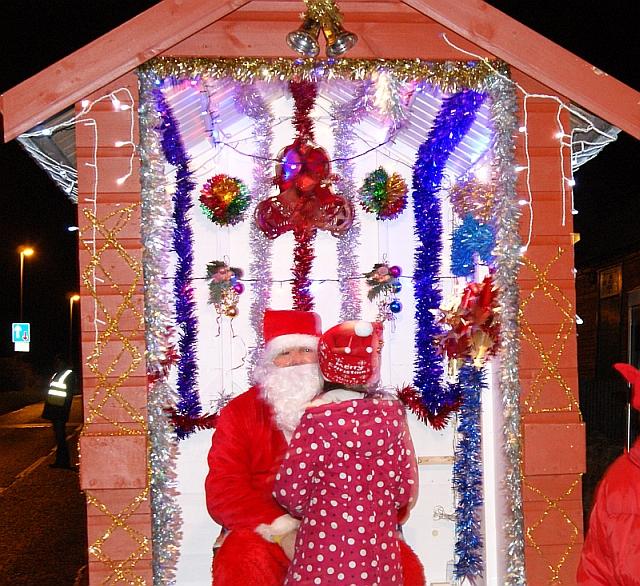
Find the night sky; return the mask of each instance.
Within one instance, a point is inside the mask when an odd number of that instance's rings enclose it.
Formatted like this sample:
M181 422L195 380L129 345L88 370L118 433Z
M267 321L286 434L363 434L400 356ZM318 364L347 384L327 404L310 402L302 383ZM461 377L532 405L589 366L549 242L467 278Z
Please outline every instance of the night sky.
M23 358L46 373L55 352L66 352L68 344L69 292L79 290L76 254L76 234L65 229L76 222L76 208L15 142L0 146L0 201L3 210L0 225L3 242L0 248L0 272L4 281L0 298L0 358L14 355L10 337L11 322L19 319L19 244L32 244L37 250L36 256L26 260L24 275L24 318L32 323L31 353ZM0 93L5 91L158 2L134 0L10 0L3 3L3 51L0 72ZM588 2L572 0L533 3L504 0L489 3L632 87L639 88L637 61L632 60L631 46L637 47L637 24L640 20L640 3L633 0L610 0L606 2ZM640 142L623 133L618 140L576 174L575 203L580 213L574 220L582 238L576 249L578 266L596 258L639 247L640 188L637 174L640 161Z

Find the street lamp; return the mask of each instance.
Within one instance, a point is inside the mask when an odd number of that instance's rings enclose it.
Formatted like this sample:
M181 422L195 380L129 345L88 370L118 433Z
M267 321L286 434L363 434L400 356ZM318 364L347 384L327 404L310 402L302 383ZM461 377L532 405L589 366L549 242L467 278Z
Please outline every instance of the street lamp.
M24 265L24 257L31 257L34 253L34 249L30 247L26 246L21 246L18 250L20 257L20 295L19 299L20 305L20 322L23 322L23 287Z
M77 294L71 294L69 297L69 328L68 351L68 355L69 363L73 364L72 348L73 326L73 312L74 302L80 301L80 296Z

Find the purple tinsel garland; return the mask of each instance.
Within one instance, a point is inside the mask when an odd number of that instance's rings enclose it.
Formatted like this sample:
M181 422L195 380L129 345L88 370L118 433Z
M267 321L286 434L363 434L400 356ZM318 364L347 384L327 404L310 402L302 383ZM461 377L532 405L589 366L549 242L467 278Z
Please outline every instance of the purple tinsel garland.
M416 352L414 385L421 394L426 410L435 417L444 418L454 409L460 397L442 388L441 381L443 370L442 358L438 353L433 341L436 335L442 333L432 310L440 309L441 295L438 284L442 246L441 240L442 228L440 204L438 197L443 172L448 158L469 130L484 99L485 95L467 89L445 99L426 140L419 148L413 175L413 195L415 223L415 232L418 242L415 255L414 284L416 304Z
M170 164L176 167L176 190L173 197L174 213L173 245L177 258L174 286L174 292L176 307L176 323L179 334L178 344L179 356L177 367L177 387L178 401L176 407L176 414L193 417L199 416L202 410L197 383L197 369L196 350L197 330L196 305L191 284L193 260L193 234L188 213L192 206L191 193L196 186L191 177L192 173L189 169L189 161L173 114L161 91L157 89L154 93L157 108L162 121L160 129L162 149L165 157ZM176 432L179 439L185 439L191 432L176 426Z
M455 451L455 460L453 468L453 485L457 496L456 517L456 534L454 575L458 579L467 578L470 583L474 583L474 578L483 575L483 547L480 516L483 504L483 486L481 460L481 392L486 386L483 370L476 368L470 364L464 364L459 371L459 383L462 400L459 415L458 433L460 438Z

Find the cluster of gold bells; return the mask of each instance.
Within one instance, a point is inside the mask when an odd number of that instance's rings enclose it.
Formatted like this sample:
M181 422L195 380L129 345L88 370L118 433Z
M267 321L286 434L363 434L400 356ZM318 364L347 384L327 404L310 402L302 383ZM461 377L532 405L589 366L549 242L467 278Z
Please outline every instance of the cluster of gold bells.
M308 57L316 57L320 51L319 40L320 31L322 31L326 41L326 53L329 58L340 57L357 43L358 38L355 34L345 30L341 25L342 15L333 0L305 0L307 7L306 12L302 14L303 23L298 29L288 34L286 39L289 47L298 53Z

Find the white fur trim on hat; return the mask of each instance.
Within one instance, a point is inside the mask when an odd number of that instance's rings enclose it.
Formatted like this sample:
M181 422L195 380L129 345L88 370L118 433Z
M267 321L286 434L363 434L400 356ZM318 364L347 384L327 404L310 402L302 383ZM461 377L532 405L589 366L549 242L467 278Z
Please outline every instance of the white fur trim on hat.
M261 524L256 527L255 531L265 539L269 541L273 541L273 536L281 536L297 529L301 522L288 514L285 514L275 519L271 524Z
M306 334L286 334L274 338L266 345L263 356L263 360L271 360L284 351L296 348L307 348L317 350L319 338L318 337Z

